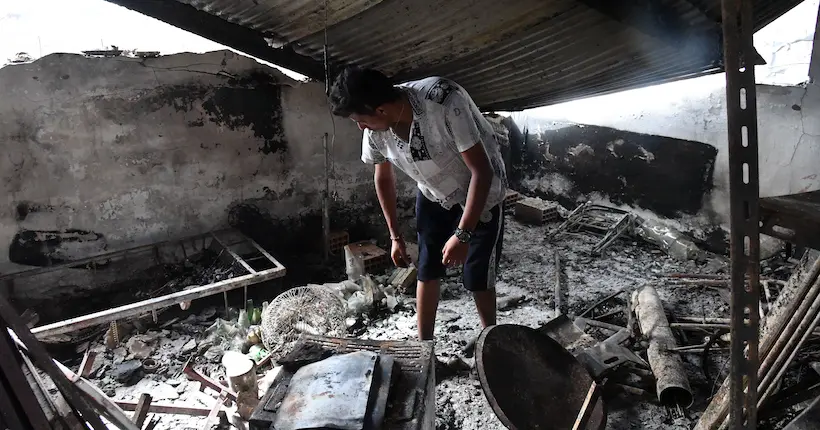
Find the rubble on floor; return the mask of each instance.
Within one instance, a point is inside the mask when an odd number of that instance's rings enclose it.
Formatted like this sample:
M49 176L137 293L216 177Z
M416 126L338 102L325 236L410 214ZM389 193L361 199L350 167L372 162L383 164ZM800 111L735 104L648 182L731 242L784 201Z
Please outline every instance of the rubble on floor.
M514 324L535 328L554 337L589 366L610 370L608 356L617 357L618 365L603 394L608 406L607 429L689 429L697 420L728 371L727 303L728 267L724 259L698 258L677 258L634 236L618 234L602 248L601 239L628 214L620 214L612 221L595 225L597 234L547 235L560 224L537 225L517 223L511 216L507 223L497 290L499 324ZM275 360L286 362L298 339L312 335L349 336L364 341L410 341L416 338L414 267L377 272L384 256L374 244L360 243L347 256L360 255L358 267L347 272L352 279L332 283L295 288L258 308L249 303L242 309L199 308L171 321L160 320L154 327L133 330L109 348L102 339L93 343L89 350L97 354L87 378L109 396L121 403L137 402L143 393L149 393L157 404L188 407L192 410L212 409L226 399L233 404L222 420L248 419L251 407L268 393L283 370ZM458 270L450 270L443 283L435 330L436 380L436 429L504 429L487 400L477 376L475 356L469 352L481 330L471 294L462 287ZM692 397L665 405L658 401L654 378L645 361L652 361L652 335L640 336L630 293L651 285L664 309L678 346L672 346ZM222 362L227 353L251 358L252 373L258 376L251 398L236 405L236 372L228 373ZM768 313L795 264L777 256L764 264L764 282L768 290L761 313ZM208 417L162 414L156 429L203 427ZM292 336L285 348L273 347L264 331L282 334L286 325ZM573 330L563 342L556 330L558 323ZM563 289L560 306L566 314L556 312L556 291ZM307 300L285 302L307 291ZM376 262L364 267L364 257Z

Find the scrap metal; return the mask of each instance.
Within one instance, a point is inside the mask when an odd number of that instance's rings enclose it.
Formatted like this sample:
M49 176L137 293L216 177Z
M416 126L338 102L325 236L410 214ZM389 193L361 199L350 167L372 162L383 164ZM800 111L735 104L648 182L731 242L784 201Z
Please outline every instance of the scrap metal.
M211 408L171 405L155 404L151 403L148 408L148 412L160 414L175 414L207 417L211 411ZM136 411L138 406L138 402L120 401L116 401L115 404L125 411Z
M227 306L227 291L260 283L264 281L283 277L286 273L285 267L253 240L242 235L242 242L266 257L272 267L264 270L252 271L248 274L193 288L116 307L70 319L49 324L32 329L32 333L40 337L66 333L128 317L135 316L152 310L161 309L176 304L186 302L220 293L225 293ZM243 261L230 247L240 243L229 243L219 240L218 242L227 249L233 258ZM246 262L242 265L251 267ZM229 232L233 234L242 234L237 232ZM215 232L208 235L216 236Z
M806 321L813 319L809 314L818 312L817 305L820 295L820 258L817 258L806 272L805 276L801 276L803 270L799 267L792 279L802 278L792 295L780 297L789 297L789 302L781 304L783 310L777 309L767 321L767 330L763 334L760 344L760 366L755 373L755 381L766 382L765 386L756 384L754 388L755 392L761 391L765 393L772 378L771 373L776 372L794 349L799 339L797 335L799 327L807 327ZM728 423L730 402L730 376L724 383L715 395L694 430L711 430L725 427ZM756 409L760 405L757 403L751 406ZM751 313L753 317L758 313Z
M726 82L729 176L731 277L732 281L731 310L730 424L733 428L753 430L757 427L757 403L759 355L758 346L759 314L755 311L759 306L759 275L760 267L758 142L755 68L752 63L755 53L753 44L754 24L754 6L752 0L722 0L722 18Z
M200 373L194 369L190 362L187 362L184 366L182 371L185 375L193 380L200 382L203 389L207 387L212 389L218 393L223 392L226 394L227 398L235 402L237 398L237 394L229 388L222 384Z
M691 406L694 400L687 376L680 356L674 350L677 346L676 341L664 312L663 305L654 288L649 285L633 292L632 301L642 333L649 339L649 347L647 353L649 363L655 376L659 402L669 407L680 406L687 408Z
M491 407L502 423L509 429L572 428L587 401L590 388L595 380L583 365L555 340L545 334L525 326L506 324L487 327L478 337L476 349L476 366L483 391ZM582 428L599 429L605 427L606 415L604 401L599 399L594 405L589 423ZM517 372L508 372L512 365Z
M630 232L637 219L636 215L624 210L586 202L572 211L561 225L547 235L548 240L557 239L567 233L576 233L582 231L586 231L603 237L593 246L593 254L600 254L620 237Z
M6 299L0 294L0 320L4 321L10 330L8 332L10 336L14 332L15 342L29 353L38 366L47 373L64 397L94 429L99 430L107 429L99 415L95 413L92 404L80 394L60 370L48 354L45 348L34 336L29 330L24 321L20 319Z

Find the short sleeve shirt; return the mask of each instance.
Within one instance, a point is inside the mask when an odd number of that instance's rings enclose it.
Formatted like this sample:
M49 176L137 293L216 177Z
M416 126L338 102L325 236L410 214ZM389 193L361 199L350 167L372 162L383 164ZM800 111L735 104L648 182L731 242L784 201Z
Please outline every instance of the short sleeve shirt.
M493 128L464 89L450 79L431 77L422 80L409 82L398 85L407 95L413 110L413 119L408 143L398 137L392 130L380 131L364 130L361 161L371 164L378 164L389 161L417 182L419 190L430 200L437 202L448 210L457 204L464 207L472 174L460 154L478 144L482 145L492 165L493 180L482 216L483 221L489 220L489 210L504 200L506 193L507 181L504 163L500 151L498 138Z

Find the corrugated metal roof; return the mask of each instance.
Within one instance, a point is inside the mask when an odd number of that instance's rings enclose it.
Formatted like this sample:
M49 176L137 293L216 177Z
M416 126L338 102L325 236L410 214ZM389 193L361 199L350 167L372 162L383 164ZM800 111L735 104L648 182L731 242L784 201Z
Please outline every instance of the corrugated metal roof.
M503 4L495 0L335 0L319 1L297 0L176 0L198 10L251 30L308 58L321 62L327 33L329 59L334 65L351 64L375 67L400 80L439 75L454 79L467 89L479 105L488 110L516 110L708 74L722 71L719 35L720 0L670 0L634 3L628 16L611 10L612 4L602 0L519 0ZM760 0L755 2L755 21L759 29L798 4L802 0ZM109 0L123 5L123 0Z

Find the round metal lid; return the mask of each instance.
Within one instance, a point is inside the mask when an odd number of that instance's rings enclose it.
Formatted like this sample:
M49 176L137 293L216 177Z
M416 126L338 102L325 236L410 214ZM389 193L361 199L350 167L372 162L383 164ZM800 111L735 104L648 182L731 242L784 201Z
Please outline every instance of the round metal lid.
M526 326L516 325L498 325L486 328L480 335L476 344L476 365L483 391L495 413L507 428L520 430L555 429L563 430L572 428L593 380L587 370L565 349L550 337ZM587 428L591 430L602 429L606 423L605 406L600 398L596 405Z

